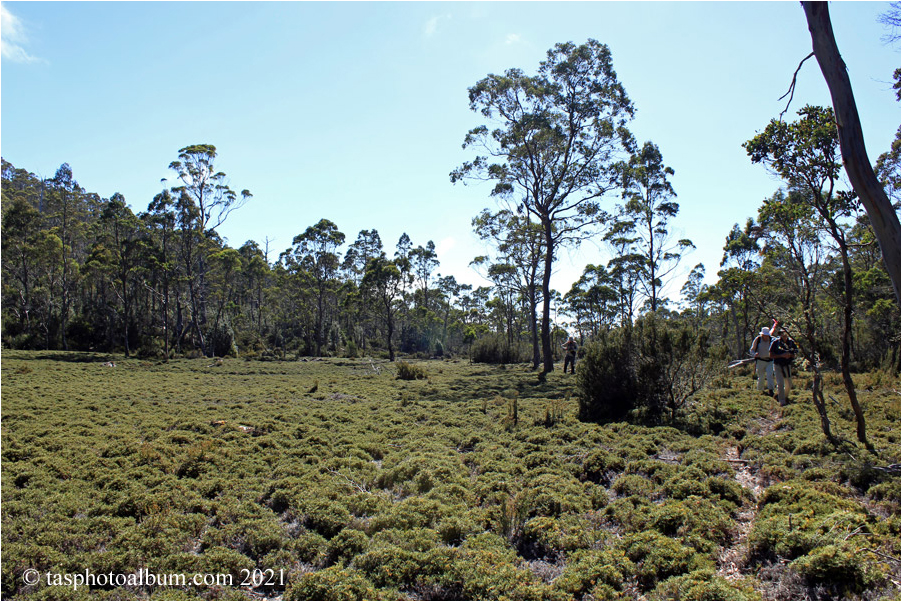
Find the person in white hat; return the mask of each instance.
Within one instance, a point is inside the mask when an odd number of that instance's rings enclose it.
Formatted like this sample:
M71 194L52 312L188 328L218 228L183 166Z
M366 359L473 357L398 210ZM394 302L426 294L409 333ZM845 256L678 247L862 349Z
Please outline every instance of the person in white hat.
M755 359L755 363L758 380L757 381L757 390L763 392L767 389L766 394L772 397L775 388L774 379L774 370L773 359L770 355L770 347L772 340L769 327L763 327L758 335L753 342L749 352Z

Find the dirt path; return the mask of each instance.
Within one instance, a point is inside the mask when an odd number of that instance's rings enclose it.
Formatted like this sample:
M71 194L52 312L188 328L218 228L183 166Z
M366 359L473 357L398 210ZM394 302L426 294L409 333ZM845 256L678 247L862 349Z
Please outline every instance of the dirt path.
M730 463L734 468L736 481L745 489L751 493L751 499L747 500L738 510L736 515L737 533L732 545L723 549L718 558L718 575L730 580L735 580L744 576L742 570L748 557L748 536L757 513L757 504L761 494L768 485L767 481L750 468L747 462L741 458L740 450L736 445L726 449L722 459ZM779 420L779 411L773 408L768 415L760 420L753 432L757 435L766 435L774 430Z

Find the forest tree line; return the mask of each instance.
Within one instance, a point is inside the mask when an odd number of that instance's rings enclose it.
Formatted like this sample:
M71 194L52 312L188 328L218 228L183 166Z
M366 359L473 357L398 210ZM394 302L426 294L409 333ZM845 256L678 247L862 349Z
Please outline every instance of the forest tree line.
M423 357L468 353L475 361L527 361L550 372L566 330L584 343L650 314L706 335L705 354L742 358L759 328L777 317L801 344L810 363L849 372L899 364L899 307L874 233L854 193L846 187L833 109L805 106L793 122L776 119L743 145L751 160L782 179L782 184L743 225L737 223L727 235L717 281L709 286L701 263L689 272L676 303L661 292L675 289L680 264L693 242L675 237L673 223L679 211L670 168L654 142L637 143L627 127L635 109L614 72L609 48L591 39L585 45L557 44L532 77L517 69L486 77L469 89L471 109L489 122L468 132L464 145L485 153L451 171L451 182L491 181L497 205L473 217L474 230L493 250L472 263L493 285L474 288L442 274L434 243L401 236L393 248L384 246L377 229L361 230L354 241L325 217L301 232L278 254L252 240L232 249L216 229L253 197L248 190L234 191L216 165L217 149L208 143L184 147L170 166L178 184L164 189L137 215L118 192L106 199L81 187L66 163L47 179L2 161L2 342L9 348L115 351L162 359L180 355L275 357L298 355L418 354ZM605 242L610 260L586 266L582 276L566 293L550 289L550 275L561 250L590 238ZM878 158L874 170L899 213L899 133L891 149Z
M483 212L473 220L475 232L494 244L495 254L474 258L474 263L494 285L475 288L439 274L440 264L432 241L416 245L405 235L387 251L376 229L362 230L350 244L335 224L325 218L303 231L274 260L253 240L236 249L225 244L214 228L250 194L235 194L220 182L164 190L137 216L118 193L107 199L82 189L65 163L47 180L2 161L3 345L11 348L116 351L150 357L182 355L355 355L359 353L464 353L481 340L513 362L532 359L537 348L536 311L542 293L535 276L543 269L542 242L535 235L536 225L508 210ZM704 285L705 266L697 264L683 284L679 304L659 295L686 242L657 240L663 251L655 262L653 239L676 209L670 194L656 213L636 198L626 198L601 235L612 254L609 262L586 266L582 276L563 296L552 291L559 339L567 328L582 344L649 311L703 329L725 356L742 357L759 327L777 316L801 337L806 310L812 317L825 364L839 366L844 315L844 261L852 271L852 356L857 370L898 363L899 311L868 222L848 197L832 227L809 201L811 192L790 184L763 202L758 215L729 231L716 284ZM184 148L178 165L203 161L212 177L216 150L207 144ZM639 154L646 170L666 174L657 149L648 144ZM898 199L898 161L884 156L881 163L897 166L886 182Z

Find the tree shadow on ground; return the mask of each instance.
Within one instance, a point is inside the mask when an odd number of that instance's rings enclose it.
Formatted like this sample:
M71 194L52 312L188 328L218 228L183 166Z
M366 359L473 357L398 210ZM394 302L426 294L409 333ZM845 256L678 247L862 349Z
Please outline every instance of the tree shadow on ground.
M106 362L115 359L112 355L103 353L89 352L76 352L54 351L43 353L37 356L33 359L44 360L59 361L77 363L87 363Z

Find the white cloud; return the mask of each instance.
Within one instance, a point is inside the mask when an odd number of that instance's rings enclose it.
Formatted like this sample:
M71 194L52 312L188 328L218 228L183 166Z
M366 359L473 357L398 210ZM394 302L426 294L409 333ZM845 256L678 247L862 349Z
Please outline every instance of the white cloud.
M0 54L2 54L2 58L21 63L27 63L40 62L42 60L31 55L25 50L23 46L28 41L21 21L14 15L8 11L6 7L0 4Z
M510 45L517 43L521 41L521 36L518 34L508 34L505 40L505 44Z
M439 24L441 20L451 20L451 14L446 14L444 15L438 15L433 17L427 21L424 27L423 32L425 36L430 37L436 33Z
M456 244L456 240L452 237L446 237L438 242L435 250L437 255L440 257L454 248Z

